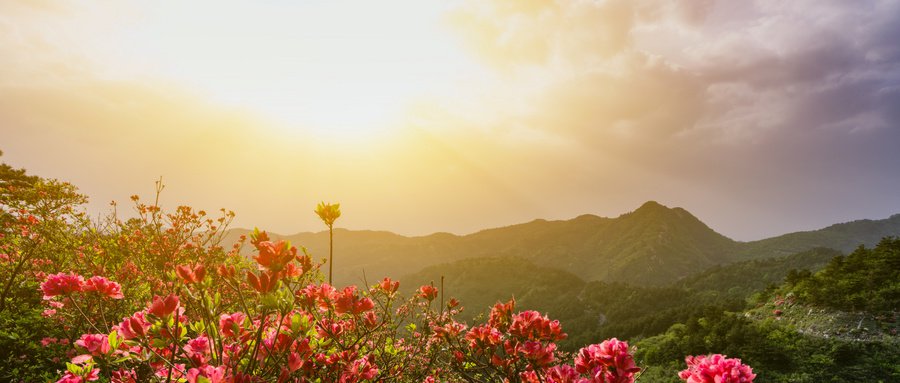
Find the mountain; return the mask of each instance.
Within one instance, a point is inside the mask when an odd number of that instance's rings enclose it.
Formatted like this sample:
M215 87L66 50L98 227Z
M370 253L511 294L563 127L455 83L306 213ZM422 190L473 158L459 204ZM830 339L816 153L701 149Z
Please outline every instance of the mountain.
M584 215L568 220L551 221L539 219L526 223L485 230L462 236L439 232L428 236L408 237L382 231L365 231L335 230L335 281L337 285L370 283L385 276L397 278L414 273L427 267L470 258L516 257L541 267L551 267L568 272L585 281L625 282L639 285L663 286L710 267L745 260L777 257L821 247L829 247L848 252L860 244L873 245L883 236L900 234L900 214L884 220L862 220L830 226L821 230L793 233L753 242L736 242L716 232L683 208L672 208L650 201L633 211L614 218ZM328 255L328 232L281 236L273 234L273 238L289 239L296 245L305 246L317 259ZM229 232L225 242L234 240L248 230L235 229Z
M842 255L839 251L827 248L813 248L813 249L786 256L761 259L756 259L715 266L684 278L674 284L690 291L701 292L712 292L720 296L728 296L744 298L756 291L760 291L771 285L780 285L791 270L805 270L816 271L822 268L835 257Z
M762 256L768 257L785 255L807 250L816 247L823 247L835 249L848 254L862 244L868 247L876 245L883 237L900 235L900 214L895 214L886 219L878 220L866 219L832 225L822 229L811 231L796 232L757 241L745 243L738 252L738 257L755 258Z

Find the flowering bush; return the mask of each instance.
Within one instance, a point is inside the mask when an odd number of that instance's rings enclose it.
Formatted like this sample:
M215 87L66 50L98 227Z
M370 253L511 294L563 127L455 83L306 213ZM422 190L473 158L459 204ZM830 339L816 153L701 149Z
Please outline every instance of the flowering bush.
M454 320L460 304L452 299L442 306L434 304L440 292L432 285L421 286L413 297L403 300L398 295L399 282L386 278L363 290L353 285L340 289L320 281L319 266L285 241L272 242L264 232L255 232L251 240L257 252L254 266L239 271L233 266L218 267L216 275L206 274L204 266L178 265L175 269L179 280L172 294L155 296L145 307L114 324L84 318L96 332L81 334L74 343L76 352L58 382L108 381L113 382L163 381L168 382L363 382L367 381L454 382L508 381L513 382L583 383L593 382L620 383L634 382L639 372L627 343L614 338L582 348L572 357L558 350L555 342L567 338L558 321L534 311L515 312L515 301L495 304L486 323L470 327ZM84 278L71 272L49 275L40 287L47 300L60 299L59 310L69 310L70 306L83 315L77 301L95 296L108 301L122 298L119 285L102 277ZM689 368L679 375L689 382L751 382L754 375L738 361L712 356L688 358ZM213 290L216 286L231 289L230 299L222 298L227 291Z
M44 364L66 368L54 376L58 382L345 382L545 382L549 383L634 382L641 372L627 343L614 338L566 354L556 344L567 337L559 322L535 311L516 311L514 301L494 305L485 323L461 323L455 319L462 308L456 299L444 300L444 292L432 285L421 286L407 299L399 293L399 282L387 278L365 286L336 287L324 282L320 267L309 254L285 241L272 241L265 232L254 231L248 240L256 251L251 259L239 254L246 237L227 251L217 245L234 213L223 210L218 220L185 206L165 214L156 202L148 206L134 196L136 218L121 221L114 213L104 225L91 225L72 209L82 201L77 195L66 195L65 203L50 212L71 212L62 220L39 208L47 204L4 205L5 210L16 214L3 217L0 262L4 271L2 307L25 311L25 298L7 293L13 289L31 293L46 330L33 342L53 356ZM689 369L678 375L689 382L723 381L748 382L754 378L748 367L709 357L689 358ZM316 211L329 228L340 215L339 204L322 206ZM741 379L725 381L725 372Z

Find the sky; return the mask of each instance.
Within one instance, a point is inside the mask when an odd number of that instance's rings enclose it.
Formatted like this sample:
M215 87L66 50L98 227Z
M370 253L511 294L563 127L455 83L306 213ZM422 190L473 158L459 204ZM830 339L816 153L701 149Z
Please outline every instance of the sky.
M259 228L285 234L324 229L312 211L319 201L341 202L343 214L336 227L392 231L409 236L448 231L460 234L537 219L567 219L583 214L616 217L650 200L687 209L718 232L738 240L751 240L863 218L882 219L900 211L900 1L794 0L721 1L569 0L258 1L254 2L80 1L0 1L0 146L3 161L37 175L69 181L91 198L86 208L93 214L108 213L110 200L125 206L133 193L151 200L156 179L163 178L162 206L188 205L208 210L225 207L238 213L234 226Z

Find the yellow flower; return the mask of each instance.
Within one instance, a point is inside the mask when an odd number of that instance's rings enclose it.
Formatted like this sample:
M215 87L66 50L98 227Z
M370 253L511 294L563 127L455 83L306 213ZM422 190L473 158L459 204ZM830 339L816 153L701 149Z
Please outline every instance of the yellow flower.
M317 206L315 212L326 225L330 228L332 227L337 218L339 218L341 214L340 209L340 204L338 203L334 204L321 202Z

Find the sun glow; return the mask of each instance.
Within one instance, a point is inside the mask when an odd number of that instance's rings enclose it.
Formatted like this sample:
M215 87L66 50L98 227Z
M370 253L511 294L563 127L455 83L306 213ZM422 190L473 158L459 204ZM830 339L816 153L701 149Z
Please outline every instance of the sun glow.
M448 4L436 1L367 2L324 1L301 4L250 4L148 3L140 10L137 24L129 29L127 35L97 37L105 43L98 52L112 72L127 67L141 76L156 77L195 89L217 102L260 113L280 127L294 133L343 137L372 135L397 126L404 113L418 96L440 93L474 65L462 51L443 17ZM215 8L198 27L196 14L207 13Z

